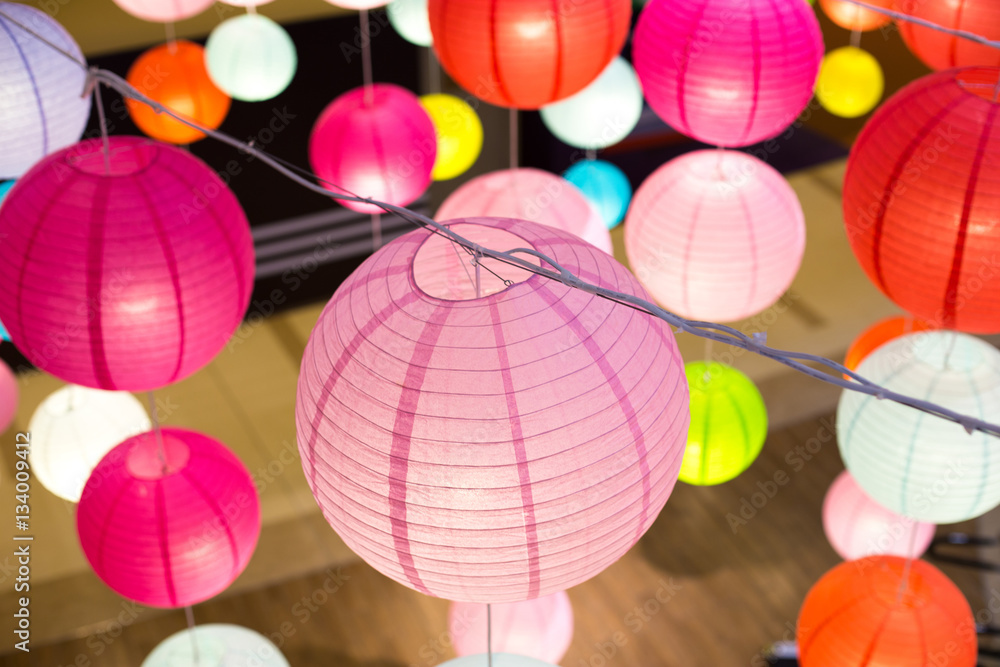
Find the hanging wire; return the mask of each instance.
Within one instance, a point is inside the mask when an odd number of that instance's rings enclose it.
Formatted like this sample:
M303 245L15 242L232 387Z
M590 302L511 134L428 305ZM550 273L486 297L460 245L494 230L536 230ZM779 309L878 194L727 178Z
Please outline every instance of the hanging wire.
M157 408L153 390L147 392L150 415L157 447L157 454L161 467L161 471L163 475L167 474L169 470L165 454L165 450L161 428L159 422Z
M488 667L492 667L492 660L493 656L492 645L492 627L491 604L487 603L487 645Z
M199 652L194 630L195 626L193 611L192 607L190 605L185 607L185 614L192 646L192 650L195 666L200 665L200 661Z
M1000 41L992 40L972 32L945 27L931 21L917 17L901 12L870 4L861 0L843 0L843 1L899 20L953 35L990 47L1000 49Z

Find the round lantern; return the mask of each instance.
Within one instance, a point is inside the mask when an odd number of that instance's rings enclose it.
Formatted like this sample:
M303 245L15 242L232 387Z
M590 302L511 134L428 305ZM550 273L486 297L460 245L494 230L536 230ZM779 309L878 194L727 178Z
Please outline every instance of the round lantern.
M845 0L820 0L820 7L830 20L837 25L848 30L867 31L879 28L891 22L892 18L887 15L861 7ZM893 0L865 0L868 4L886 9L892 9Z
M563 100L544 107L540 111L541 118L548 129L564 143L579 148L596 150L618 143L634 129L640 118L643 106L643 96L639 81L631 65L620 56L614 58L597 79L582 90Z
M702 142L722 146L745 146L776 136L796 119L811 99L824 48L815 12L804 2L748 2L744 0L650 0L639 17L633 41L633 61L647 100L655 112L675 129Z
M936 326L976 333L1000 333L1000 245L995 204L1000 196L1000 176L988 157L1000 153L1000 105L992 100L1000 69L981 68L935 73L915 81L894 95L873 115L852 148L844 182L843 207L848 238L861 266L877 286L904 310Z
M904 316L893 316L879 321L862 332L850 345L845 356L844 366L850 370L857 370L859 364L873 351L889 341L904 335L934 329L931 325L920 320Z
M215 0L113 0L119 7L133 16L147 21L167 23L180 21L201 13L207 9L213 4Z
M926 551L934 537L936 526L931 523L918 522L885 509L866 494L848 472L844 471L835 480L828 490L824 500L822 514L824 531L832 547L844 560L853 560L873 555L886 554L907 557L918 558Z
M96 574L118 594L147 606L174 609L205 601L226 589L246 567L254 550L261 528L259 501L251 474L235 455L222 444L200 433L167 427L160 432L146 432L126 440L108 453L93 471L83 491L77 513L77 527L83 551Z
M982 66L1000 66L1000 51L994 48L905 21L899 21L899 29L904 42L914 54L932 69L943 70L959 67ZM1000 6L992 0L963 0L956 2L937 0L895 0L896 9L908 15L957 30L971 32L991 40L1000 40Z
M876 107L881 99L884 89L884 79L881 66L871 54L852 45L833 50L824 57L816 87L816 96L823 108L835 115L846 118L854 118L866 114Z
M432 180L448 180L463 174L473 165L480 155L483 144L483 128L479 118L475 111L469 104L457 97L445 94L429 94L418 99L433 123L437 139L437 156L432 172Z
M825 574L809 591L799 614L797 634L799 664L803 667L848 667L946 664L950 667L975 667L978 647L973 615L965 596L943 573L925 561L915 560L908 564L904 558L883 555L842 563Z
M394 0L387 5L388 18L393 28L405 39L416 46L428 47L432 45L433 39L430 27L428 9L428 0Z
M205 365L219 352L239 324L248 305L254 278L254 249L247 220L234 195L210 167L183 150L138 137L112 136L107 157L100 139L89 140L53 154L35 166L9 194L0 211L0 283L6 288L0 296L0 314L19 350L39 368L66 381L95 388L146 391L181 380Z
M625 174L615 164L598 160L581 160L569 168L563 175L565 179L580 189L588 200L596 209L609 230L615 227L623 220L632 196L631 184Z
M323 111L312 130L309 146L310 162L325 187L334 192L351 194L391 204L404 206L416 200L428 187L436 158L437 148L434 125L414 94L394 84L374 84L369 91L362 87L349 91L336 99ZM384 213L383 209L373 204L341 201L342 206L364 213Z
M372 9L386 5L389 0L325 0L330 4L344 8L356 10L363 10Z
M141 403L128 392L111 392L72 385L67 385L50 395L37 407L30 420L31 446L29 454L32 468L39 482L54 495L72 502L78 502L86 482L94 468L109 451L128 438L150 429L152 425Z
M83 96L87 73L79 46L60 24L40 10L20 3L0 2L0 88L3 92L4 103L0 107L0 179L17 178L45 156L77 141L83 132L89 117L91 96ZM74 62L11 21L27 26L37 35L73 55L78 62Z
M688 397L676 343L667 323L505 263L484 259L482 272L471 269L449 240L422 228L394 240L373 254L341 285L319 318L303 356L296 407L297 433L305 476L326 518L349 547L380 572L420 592L453 600L486 603L513 602L549 595L589 579L620 558L649 527L672 491L681 461L688 420ZM564 231L521 220L476 218L450 221L450 228L476 244L504 251L530 247L602 287L640 296L646 293L627 270L606 253Z
M128 73L127 82L153 100L203 127L214 130L219 127L227 115L232 100L211 81L206 70L204 48L197 44L181 40L169 45L162 45L147 51L135 61ZM176 144L188 144L204 138L204 133L153 109L144 103L126 97L126 105L133 121L145 134L156 139Z
M228 5L242 7L255 7L272 2L274 0L220 0L218 1Z
M236 99L249 102L256 102L273 98L285 90L293 79L297 66L297 53L294 43L288 33L279 24L261 14L247 14L224 20L211 33L205 47L206 64L209 75L218 87Z
M789 287L800 266L805 244L805 218L795 193L778 171L756 158L740 152L703 150L688 153L661 166L638 189L625 222L625 244L630 263L640 281L664 307L685 317L708 321L734 321L754 315L774 304Z
M460 657L440 664L439 667L558 667L552 663L544 662L531 657L504 653L493 653L489 655L485 653Z
M573 233L609 254L613 252L610 235L600 215L578 188L559 176L532 167L491 172L469 180L451 194L437 211L436 220L445 220L464 217L508 217L528 220Z
M6 431L11 425L15 418L17 410L19 397L19 390L16 377L12 371L6 363L0 362L0 432Z
M932 417L912 408L847 390L840 398L837 420L838 439L843 460L857 482L871 498L891 511L925 522L952 523L977 517L1000 503L1000 453L993 437L982 433L969 434L958 424ZM906 335L889 342L872 352L858 367L858 374L888 389L986 420L1000 415L1000 350L974 337L952 332L932 331Z
M498 5L494 0L465 0L461 2L430 0L428 6L434 48L443 67L459 85L475 96L497 106L533 109L564 99L581 90L596 79L622 48L630 27L631 0L577 0L565 7L555 5L549 0L526 0Z
M141 667L186 667L202 665L261 667L289 667L289 663L274 644L261 634L240 626L225 624L205 624L177 632L159 644L142 662Z
M549 663L558 663L564 656L572 641L574 626L572 606L565 590L550 595L525 601L492 605L490 616L492 624L491 648L495 652L512 654L534 658ZM455 652L458 656L474 655L488 652L487 605L473 602L453 602L449 609L449 632Z

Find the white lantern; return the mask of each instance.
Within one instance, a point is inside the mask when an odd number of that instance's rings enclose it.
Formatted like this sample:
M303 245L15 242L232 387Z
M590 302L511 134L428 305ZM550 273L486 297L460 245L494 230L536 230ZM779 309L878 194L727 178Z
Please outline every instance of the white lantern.
M929 523L952 523L974 518L1000 504L1000 445L994 437L978 432L969 434L962 426L897 403L846 390L840 400L837 419L837 434L842 457L853 478L871 498L893 512ZM907 335L886 343L864 359L857 370L859 375L898 393L941 405L957 412L995 421L1000 412L1000 351L980 339L956 332L932 331Z
M439 667L487 667L491 665L495 667L557 667L551 663L538 660L530 657L506 653L493 653L491 657L484 653L460 657L440 664Z
M279 24L262 15L249 13L228 19L217 26L209 36L205 49L206 64L210 77L219 88L235 99L251 102L262 101L272 98L284 91L292 81L297 67L297 54L294 43L289 35Z
M84 131L90 112L90 96L83 96L87 72L83 55L75 41L61 25L42 11L24 4L0 2L0 180L19 177L43 157L78 141ZM40 37L73 55L78 63L43 42Z
M428 0L394 0L387 5L387 10L389 21L398 34L409 42L418 46L429 47L434 43L429 23Z
M38 481L55 495L72 502L78 502L86 482L94 468L111 449L129 437L151 429L151 422L141 403L129 393L99 390L75 385L66 385L43 400L31 417L28 430L31 434L30 462Z
M142 662L141 667L190 667L197 665L208 667L289 667L289 663L274 644L258 633L243 627L227 624L204 624L175 633L159 644Z
M570 598L564 590L553 594L520 602L493 604L491 611L493 651L531 657L545 662L558 663L564 656L572 642L574 627L574 618ZM449 631L456 654L462 656L482 653L487 650L487 611L485 603L452 602L449 611Z

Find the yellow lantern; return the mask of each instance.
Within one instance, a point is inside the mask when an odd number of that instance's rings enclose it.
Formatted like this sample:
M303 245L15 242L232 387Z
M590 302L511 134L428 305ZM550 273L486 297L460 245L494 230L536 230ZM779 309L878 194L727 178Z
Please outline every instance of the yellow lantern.
M866 51L852 46L847 46L832 51L824 57L819 74L816 87L816 95L821 105L832 114L846 118L855 118L866 114L876 107L881 99L884 91L884 79L882 69L876 59Z
M437 137L437 155L431 178L436 181L452 179L467 171L476 161L482 149L483 143L483 130L481 122L473 108L463 100L449 94L431 94L420 97L420 102L432 120Z

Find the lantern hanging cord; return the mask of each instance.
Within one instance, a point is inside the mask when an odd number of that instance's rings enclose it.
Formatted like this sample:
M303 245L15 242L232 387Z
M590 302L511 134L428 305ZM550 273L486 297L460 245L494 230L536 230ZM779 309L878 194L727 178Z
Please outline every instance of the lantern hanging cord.
M949 28L927 20L898 11L877 6L861 0L842 0L848 3L892 18L898 21L903 21L941 32L953 35L993 48L1000 49L1000 41L989 39L976 33L958 29Z

